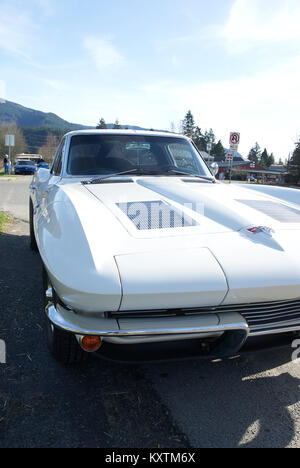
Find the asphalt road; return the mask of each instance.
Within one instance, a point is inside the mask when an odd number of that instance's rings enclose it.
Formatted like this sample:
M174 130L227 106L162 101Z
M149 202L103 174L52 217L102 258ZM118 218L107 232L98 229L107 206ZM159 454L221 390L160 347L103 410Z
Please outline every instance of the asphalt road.
M214 447L300 447L300 406L299 401L300 361L291 361L292 348L283 349L216 362L192 360L179 362L133 365L112 364L95 358L85 365L66 367L56 363L49 354L44 337L40 274L41 268L39 257L28 249L28 223L16 220L0 238L0 338L6 342L6 364L0 364L0 447L116 447L189 448ZM27 219L27 196L28 178L9 182L0 180L0 209L12 212L16 218Z

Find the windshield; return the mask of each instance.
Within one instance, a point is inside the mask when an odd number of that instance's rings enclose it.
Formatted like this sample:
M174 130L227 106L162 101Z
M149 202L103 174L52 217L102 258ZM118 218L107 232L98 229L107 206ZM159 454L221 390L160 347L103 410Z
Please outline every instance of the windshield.
M138 169L144 172L161 173L176 169L192 174L211 177L211 174L195 148L186 140L182 138L155 136L117 135L105 134L107 135L76 135L72 137L70 147L67 169L68 174L76 176L93 175L106 175Z
M29 166L34 166L34 163L31 161L20 161L16 164L18 165Z

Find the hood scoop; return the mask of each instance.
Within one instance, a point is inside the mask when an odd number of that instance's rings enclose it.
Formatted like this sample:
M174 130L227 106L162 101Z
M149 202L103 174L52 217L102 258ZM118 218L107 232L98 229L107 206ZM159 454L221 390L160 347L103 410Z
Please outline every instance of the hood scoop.
M235 200L265 214L266 215L282 223L300 223L300 211L292 207L287 206L287 205L271 201L263 200Z

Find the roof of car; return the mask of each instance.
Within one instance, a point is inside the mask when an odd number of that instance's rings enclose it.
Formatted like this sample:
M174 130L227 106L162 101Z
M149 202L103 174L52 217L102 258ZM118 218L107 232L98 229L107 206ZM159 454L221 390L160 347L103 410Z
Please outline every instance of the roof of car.
M94 135L105 134L118 135L141 136L155 136L170 137L188 139L190 139L181 134L177 134L169 132L158 131L136 130L130 129L126 130L116 129L89 129L85 130L80 130L74 131L67 133L68 136L81 135Z

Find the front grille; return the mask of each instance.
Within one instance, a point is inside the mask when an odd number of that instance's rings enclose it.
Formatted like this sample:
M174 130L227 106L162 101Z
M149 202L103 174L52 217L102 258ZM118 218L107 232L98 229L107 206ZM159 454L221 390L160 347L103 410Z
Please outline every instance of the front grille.
M270 302L236 305L226 305L214 307L209 307L193 309L180 309L158 310L132 311L122 311L110 314L109 317L120 318L133 318L160 317L190 315L198 315L212 313L219 314L217 313L235 312L239 313L244 317L248 324L250 329L250 333L256 333L263 330L282 329L289 326L298 325L300 331L300 298L299 300Z
M253 306L248 306L247 311L246 309L241 312L250 327L251 332L271 328L278 328L298 323L300 327L300 300L292 301L277 302L265 304L257 304Z

